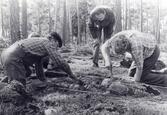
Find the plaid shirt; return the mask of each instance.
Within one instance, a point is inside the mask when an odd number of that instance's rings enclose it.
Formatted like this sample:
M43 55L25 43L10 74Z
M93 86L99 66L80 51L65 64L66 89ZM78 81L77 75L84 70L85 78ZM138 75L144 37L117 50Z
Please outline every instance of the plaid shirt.
M120 34L121 35L125 35L129 41L131 45L131 51L128 53L131 53L132 57L135 62L136 66L140 69L144 68L143 67L144 59L149 58L153 53L157 44L155 37L153 35L145 33L143 33L133 30L127 30L125 31L119 32L118 34L114 35L111 39L107 41L106 45L110 48L114 49L114 42ZM116 54L115 51L114 54ZM114 51L113 49L112 51Z
M41 38L42 37L38 38L35 38L25 39L18 42L18 43L24 50L25 51L31 53L31 54L43 57L45 56L49 56L54 63L55 64L60 67L64 70L67 71L66 63L64 59L60 56L60 54L57 50L58 44L56 42L52 42L50 41L46 38Z

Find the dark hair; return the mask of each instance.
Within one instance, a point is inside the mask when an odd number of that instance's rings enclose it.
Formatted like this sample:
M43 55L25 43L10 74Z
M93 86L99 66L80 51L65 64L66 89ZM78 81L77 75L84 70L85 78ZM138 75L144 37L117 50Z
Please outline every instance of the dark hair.
M129 49L127 49L129 45L129 41L127 40L125 35L120 35L116 41L115 44L115 51L117 54L121 54L128 50Z
M51 32L53 33L49 33L51 34L49 35L53 37L55 41L57 40L60 48L61 46L62 48L62 40L60 35L56 32Z

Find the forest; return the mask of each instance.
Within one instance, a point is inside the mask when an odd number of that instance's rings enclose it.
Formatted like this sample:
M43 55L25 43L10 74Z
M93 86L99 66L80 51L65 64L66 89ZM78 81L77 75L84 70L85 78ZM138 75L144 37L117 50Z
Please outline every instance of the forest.
M27 38L30 33L35 32L43 36L47 35L50 31L56 31L62 36L64 45L73 42L77 42L77 44L86 44L90 39L89 31L87 25L88 20L90 11L97 5L106 5L110 6L113 10L116 16L115 33L116 33L122 30L133 29L139 30L145 32L151 33L155 35L158 41L164 43L166 38L166 10L165 6L161 7L161 5L165 4L165 0L157 0L153 1L149 0L143 1L145 0L70 0L37 0L33 1L29 0L1 0L1 19L0 17L1 23L1 37L8 40L9 39L13 42L18 41L16 40Z
M114 77L109 79L110 71L103 67L105 63L101 54L99 56L99 68L92 67L92 59L93 51L92 44L93 40L88 25L91 11L97 6L107 6L111 8L115 16L115 22L113 35L124 30L136 30L154 35L160 48L160 55L154 69L160 70L166 68L167 62L167 0L0 0L0 55L3 50L20 40L29 39L32 35L36 34L42 37L46 37L52 32L56 31L62 37L62 47L58 49L63 59L68 63L76 77L81 80L86 84L84 88L77 84L71 79L70 79L68 74L60 70L50 70L46 68L43 69L47 79L47 82L43 82L39 80L37 75L35 74L33 66L31 67L32 73L26 80L26 92L21 85L18 85L12 82L11 84L5 82L6 78L4 68L0 62L0 115L167 115L167 89L166 87L151 85L139 82L135 82L134 79L128 76L128 70L130 61L126 63L117 57L112 57L113 71Z

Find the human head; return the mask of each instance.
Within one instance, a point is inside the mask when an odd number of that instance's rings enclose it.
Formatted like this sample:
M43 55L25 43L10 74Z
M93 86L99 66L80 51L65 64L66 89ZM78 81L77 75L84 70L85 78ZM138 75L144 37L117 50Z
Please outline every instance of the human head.
M94 20L96 20L100 21L104 20L106 13L106 12L103 8L97 7L93 9L91 13L93 16Z
M117 37L115 41L114 47L115 51L115 53L119 54L123 54L129 50L130 44L128 40L125 35L121 35L117 36Z
M60 36L57 32L52 32L50 33L48 38L50 39L54 39L54 41L57 41L59 45L59 47L62 47L62 40Z

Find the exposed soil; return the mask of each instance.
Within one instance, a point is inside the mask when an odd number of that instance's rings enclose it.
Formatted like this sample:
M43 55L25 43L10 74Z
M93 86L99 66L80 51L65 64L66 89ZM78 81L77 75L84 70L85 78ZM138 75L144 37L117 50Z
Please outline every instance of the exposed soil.
M135 83L132 78L128 77L127 74L128 69L120 66L119 61L114 62L114 69L113 67L114 78L109 78L109 71L104 68L102 68L103 64L103 60L100 60L100 68L96 68L92 67L91 59L91 54L89 50L85 50L83 49L76 52L63 49L62 55L69 63L73 71L79 78L85 82L85 88L81 87L73 82L65 73L60 73L56 74L56 76L49 74L47 83L43 83L34 77L30 77L32 78L27 81L27 92L31 98L28 98L17 90L19 89L8 84L0 83L0 103L1 101L0 110L0 115L167 115L167 95L167 88L160 87L156 86L152 86L141 83ZM9 100L4 101L4 95L8 95L5 93L8 92ZM3 71L0 75L3 76ZM20 101L22 103L16 103Z

